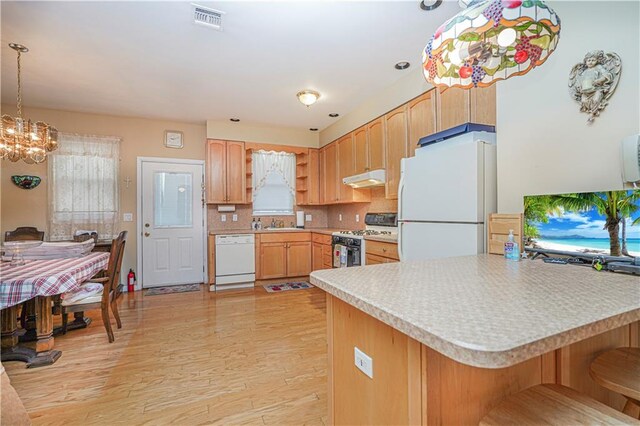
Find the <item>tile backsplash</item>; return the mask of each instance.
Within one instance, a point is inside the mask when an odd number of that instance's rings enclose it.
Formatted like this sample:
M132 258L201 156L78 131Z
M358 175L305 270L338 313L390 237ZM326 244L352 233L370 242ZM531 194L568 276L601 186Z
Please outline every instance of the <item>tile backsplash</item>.
M326 206L304 206L296 207L296 210L303 210L307 214L312 215L312 222L305 222L305 227L312 228L321 228L325 227L349 230L365 229L364 219L366 212L397 212L397 200L387 200L384 195L384 187L372 188L372 200L368 203L357 203ZM217 206L213 205L208 208L208 230L250 229L253 216L252 205L237 205L235 212L222 213L217 211ZM260 216L263 226L268 226L272 219L284 221L285 228L291 226L292 221L295 227L296 215L292 216ZM221 221L222 214L226 215L226 222ZM233 222L233 215L237 215L237 221ZM357 214L359 221L355 222ZM340 222L340 215L343 216Z
M236 211L232 212L217 212L217 206L209 206L208 213L208 227L209 231L219 230L240 229L251 229L251 223L253 218L259 218L253 215L252 205L236 205ZM310 222L305 221L305 227L314 228L318 228L327 227L327 207L323 206L302 206L296 210L303 210L307 216L309 214L313 217ZM296 222L296 215L291 216L259 216L264 226L269 226L272 219L284 221L284 227L290 227L292 222L294 227ZM226 221L222 222L222 215L226 215ZM233 222L233 215L237 215L237 221Z

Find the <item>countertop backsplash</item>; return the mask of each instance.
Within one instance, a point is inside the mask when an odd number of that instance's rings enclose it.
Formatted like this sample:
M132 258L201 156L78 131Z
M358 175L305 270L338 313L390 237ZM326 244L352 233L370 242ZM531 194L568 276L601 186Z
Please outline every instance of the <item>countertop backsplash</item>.
M208 231L232 229L251 229L251 223L253 218L260 219L264 226L269 226L272 219L284 221L284 227L291 227L291 222L295 226L296 220L296 216L253 216L253 212L252 205L236 205L236 211L223 213L217 211L217 206L209 206L208 213ZM312 216L312 221L308 222L305 221L305 227L309 227L318 228L327 227L327 206L302 206L299 208L296 207L296 211L301 210ZM235 213L239 219L235 222L232 220ZM226 221L222 222L222 214L226 215Z

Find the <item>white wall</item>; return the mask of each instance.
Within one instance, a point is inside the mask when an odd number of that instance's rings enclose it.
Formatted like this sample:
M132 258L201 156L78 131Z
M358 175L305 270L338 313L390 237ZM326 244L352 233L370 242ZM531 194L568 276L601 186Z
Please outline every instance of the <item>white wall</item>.
M273 127L223 121L207 120L207 138L227 140L235 140L260 143L309 147L314 148L319 148L319 133L307 130L279 127Z
M320 132L320 146L326 145L357 128L390 111L429 90L433 86L425 80L422 71L421 65L418 61L412 64L412 71L392 85L374 94L352 111L341 118L335 123Z
M526 75L497 83L498 195L498 211L504 213L521 212L524 195L618 189L622 189L620 151L620 142L623 137L640 132L640 4L636 1L561 1L548 1L547 4L555 10L561 19L561 37L558 47L545 64ZM579 105L569 96L568 79L572 67L583 60L585 53L595 49L618 53L622 60L622 75L618 88L604 112L591 125L587 124L588 115L579 111Z

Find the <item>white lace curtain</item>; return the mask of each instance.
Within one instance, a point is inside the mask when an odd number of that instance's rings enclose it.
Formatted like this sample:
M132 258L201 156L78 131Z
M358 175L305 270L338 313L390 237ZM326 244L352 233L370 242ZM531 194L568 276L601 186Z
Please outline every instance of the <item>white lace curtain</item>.
M112 239L117 235L119 228L119 195L118 186L120 137L113 137L67 134L59 134L59 148L48 156L49 237L52 241L72 239L76 230L97 231L100 239Z
M277 173L281 175L289 190L291 195L295 197L296 168L296 156L292 153L269 151L260 150L252 154L253 188L253 199L255 200L261 190L267 182L267 178L270 173Z

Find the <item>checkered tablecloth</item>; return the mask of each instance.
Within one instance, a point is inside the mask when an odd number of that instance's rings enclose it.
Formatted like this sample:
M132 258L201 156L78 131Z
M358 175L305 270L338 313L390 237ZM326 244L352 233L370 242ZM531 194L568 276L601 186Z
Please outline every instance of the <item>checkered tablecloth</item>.
M79 258L74 258L47 260L32 260L21 266L10 266L10 262L0 262L0 309L13 306L38 296L49 296L64 293L78 288L80 284L89 279L99 271L106 268L109 260L109 253L103 253L95 252Z

